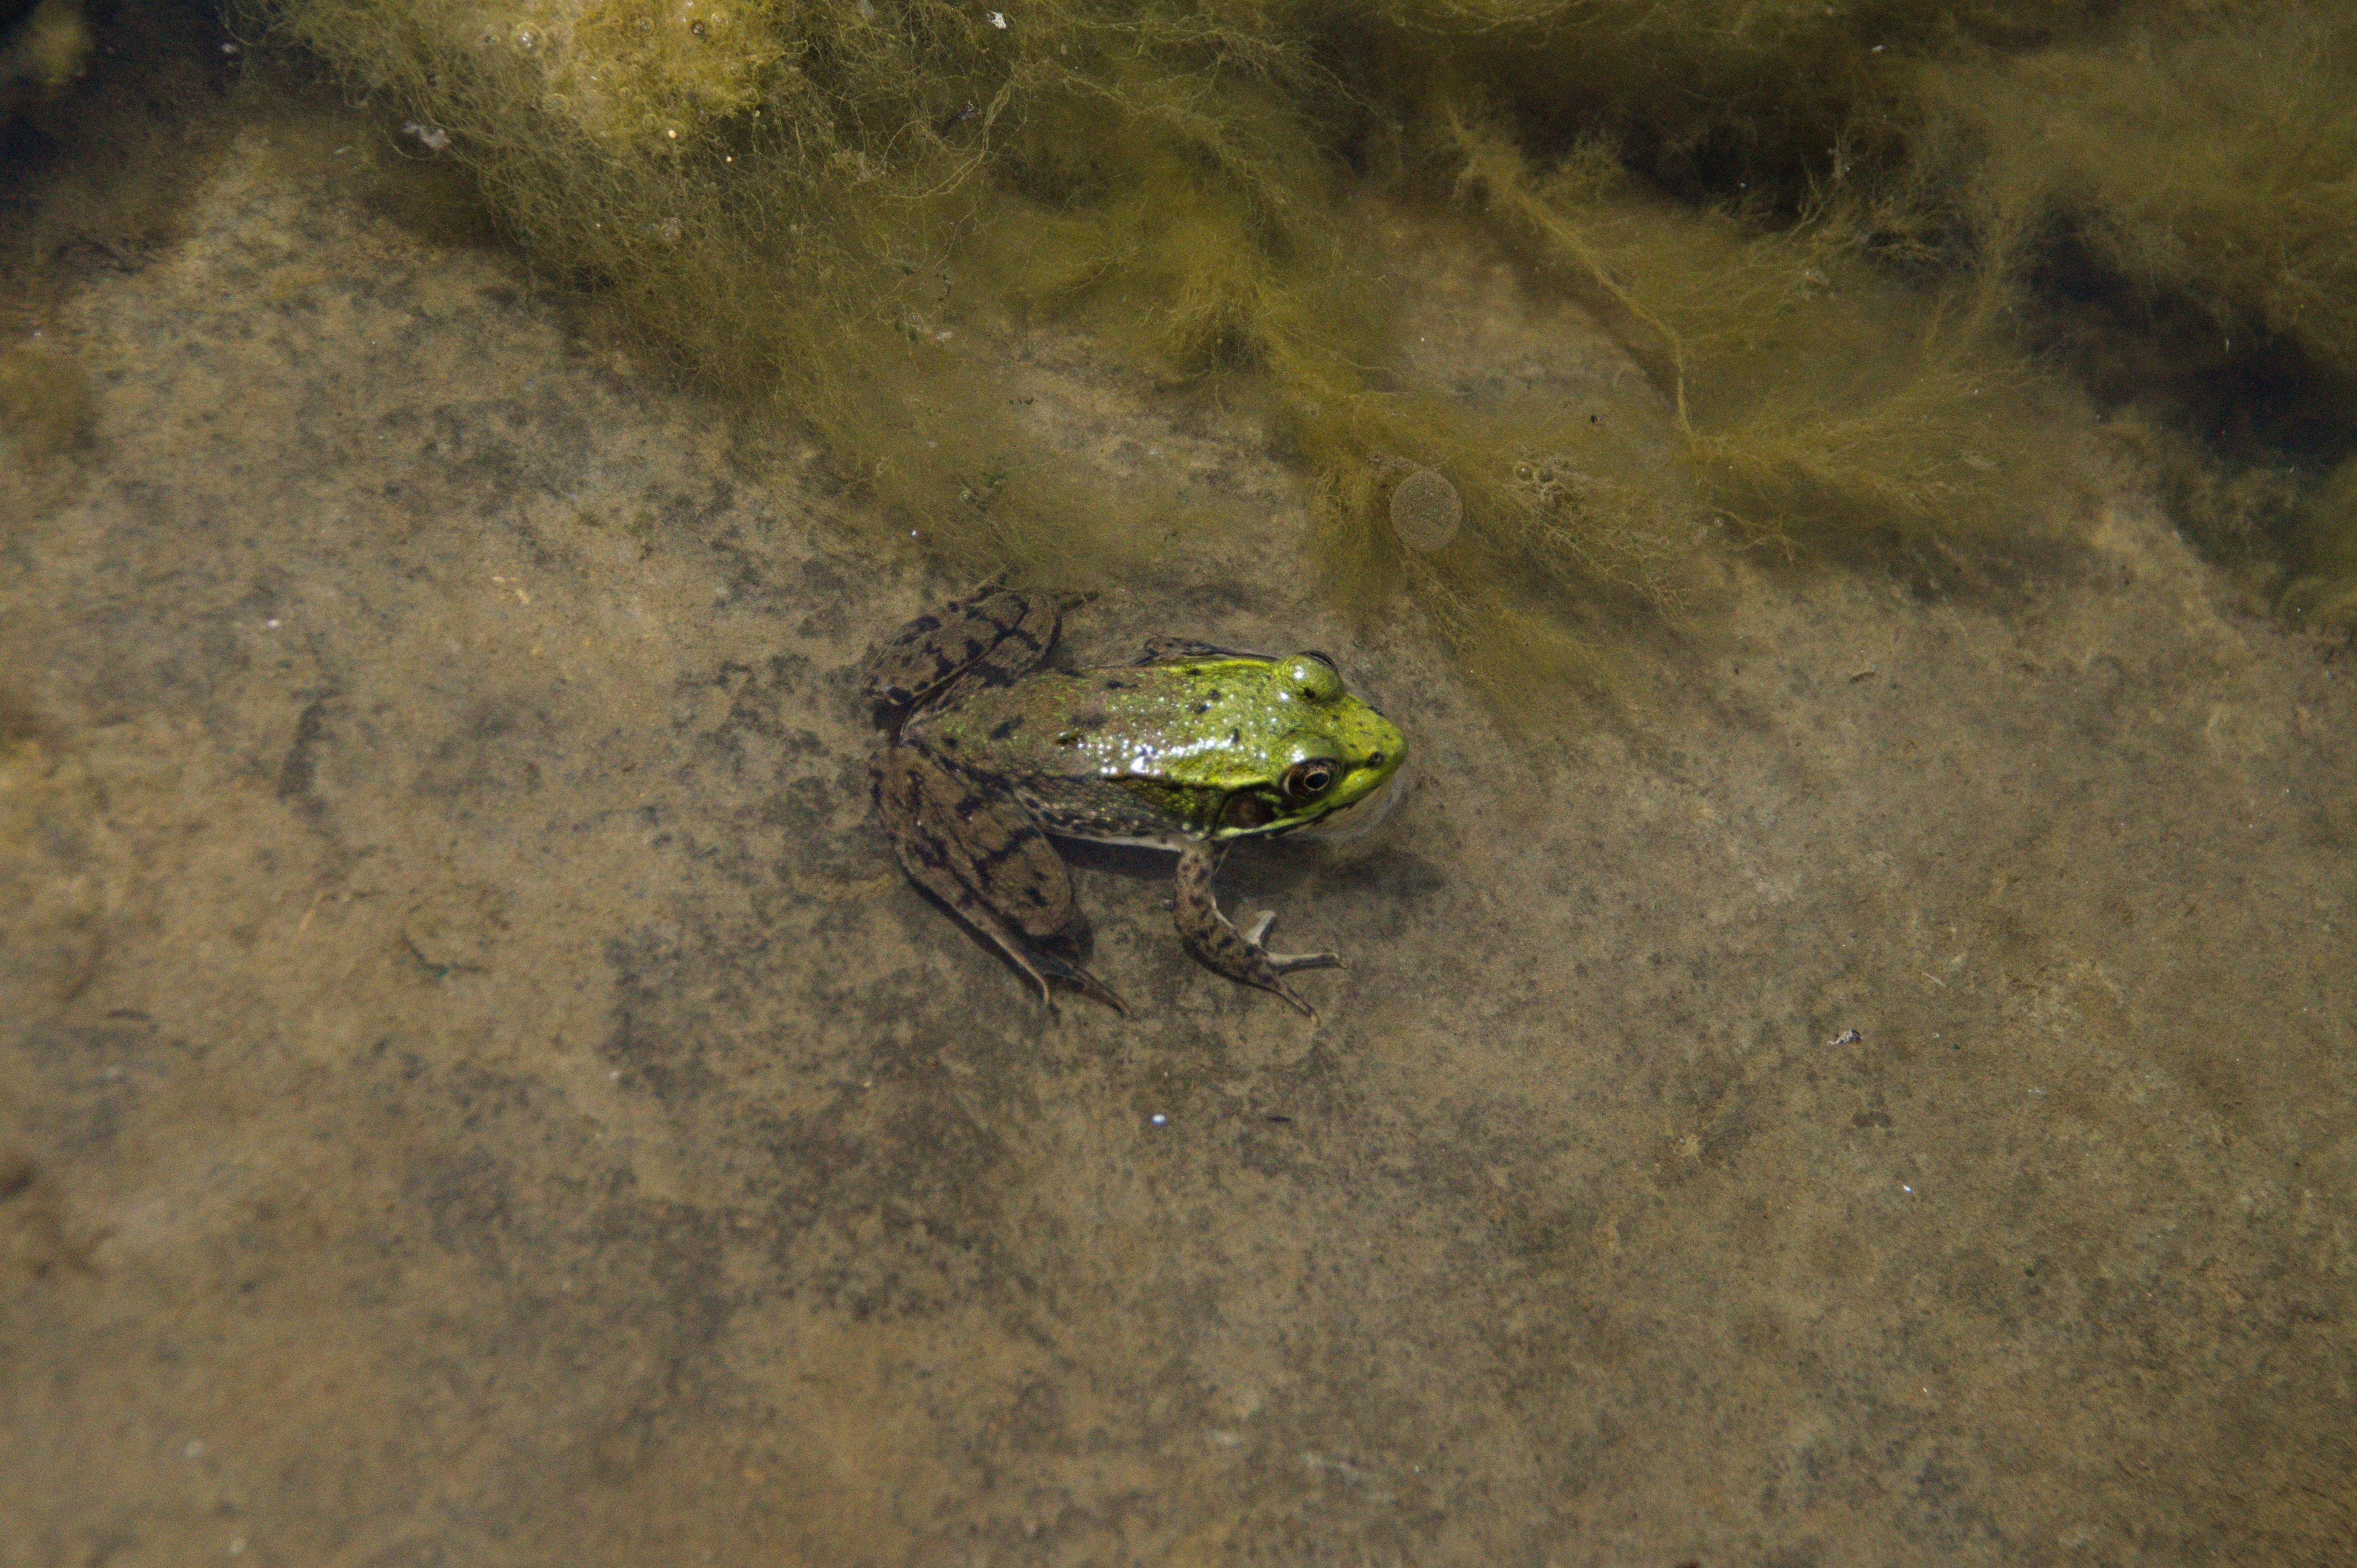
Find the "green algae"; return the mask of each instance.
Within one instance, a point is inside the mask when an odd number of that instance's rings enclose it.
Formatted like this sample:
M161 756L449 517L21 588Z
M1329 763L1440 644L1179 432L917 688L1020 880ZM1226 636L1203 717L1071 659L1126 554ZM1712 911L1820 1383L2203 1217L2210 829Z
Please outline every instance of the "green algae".
M1683 613L1715 536L1771 541L1800 560L1879 554L1970 565L2072 536L2093 403L2129 407L2222 473L2265 456L2203 435L2199 379L2168 368L2220 357L2292 356L2314 431L2357 373L2357 250L2350 244L2357 24L2282 6L1989 0L1983 4L1426 0L1324 7L1249 3L1047 4L1009 13L918 0L802 5L771 0L264 0L265 19L453 141L517 239L716 388L819 446L900 537L967 569L1002 563L1083 581L1145 561L1187 522L1169 495L1080 486L1008 413L974 327L1057 315L1164 379L1260 407L1301 473L1324 575L1338 600L1372 610L1409 595L1479 673L1592 680L1615 629ZM1652 383L1674 471L1599 441L1577 409L1469 410L1407 371L1363 212L1370 199L1473 225L1515 256L1534 287L1582 306ZM2307 605L2339 606L2353 554L2330 435L2298 454L2312 479L2257 532ZM1411 550L1389 519L1406 472L1436 474L1459 503L1446 543Z

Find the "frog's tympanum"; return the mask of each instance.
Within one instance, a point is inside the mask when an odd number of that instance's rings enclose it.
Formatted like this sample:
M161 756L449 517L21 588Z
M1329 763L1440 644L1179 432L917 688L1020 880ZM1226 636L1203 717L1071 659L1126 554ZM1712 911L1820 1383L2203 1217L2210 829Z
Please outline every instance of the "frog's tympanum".
M1315 1013L1281 978L1289 970L1335 965L1334 954L1281 955L1261 945L1273 916L1241 932L1219 911L1211 885L1229 841L1288 833L1361 801L1399 768L1406 746L1399 729L1346 690L1330 660L1312 651L1275 659L1188 642L1150 642L1133 663L1074 670L1048 667L1060 622L1054 604L994 585L912 623L888 644L872 667L867 690L896 732L871 759L875 799L908 875L993 942L1047 993L1052 979L1125 1012L1123 1002L1077 961L1085 932L1066 867L1047 835L1177 851L1175 916L1180 939L1210 968Z

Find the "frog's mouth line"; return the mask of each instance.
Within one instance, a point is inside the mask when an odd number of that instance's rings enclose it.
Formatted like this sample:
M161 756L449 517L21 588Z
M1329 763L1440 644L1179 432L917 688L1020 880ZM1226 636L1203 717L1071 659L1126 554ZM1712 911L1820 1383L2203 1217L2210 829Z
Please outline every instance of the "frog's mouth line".
M1368 837L1377 831L1412 784L1416 765L1413 753L1384 781L1361 799L1284 836L1326 843L1351 843Z

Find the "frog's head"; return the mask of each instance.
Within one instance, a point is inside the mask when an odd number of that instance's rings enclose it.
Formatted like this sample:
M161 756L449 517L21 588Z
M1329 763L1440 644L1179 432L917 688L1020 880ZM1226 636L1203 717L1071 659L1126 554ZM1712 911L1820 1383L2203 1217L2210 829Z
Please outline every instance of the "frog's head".
M1308 825L1364 800L1394 775L1406 756L1406 740L1399 729L1372 707L1348 693L1331 660L1323 653L1302 652L1269 663L1262 704L1278 722L1261 762L1260 779L1228 797L1216 837L1281 834Z

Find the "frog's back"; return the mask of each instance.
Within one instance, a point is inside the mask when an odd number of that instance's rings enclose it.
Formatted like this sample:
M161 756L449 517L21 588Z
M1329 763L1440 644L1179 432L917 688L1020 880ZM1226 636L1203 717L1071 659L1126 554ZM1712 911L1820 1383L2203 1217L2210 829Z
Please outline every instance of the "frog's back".
M1218 726L1223 683L1184 666L1148 665L1039 672L1006 686L974 686L911 723L910 734L965 768L1008 779L1062 778L1171 779L1217 783L1223 776L1254 777L1253 736L1239 722ZM1240 684L1249 673L1240 670L1227 686Z

